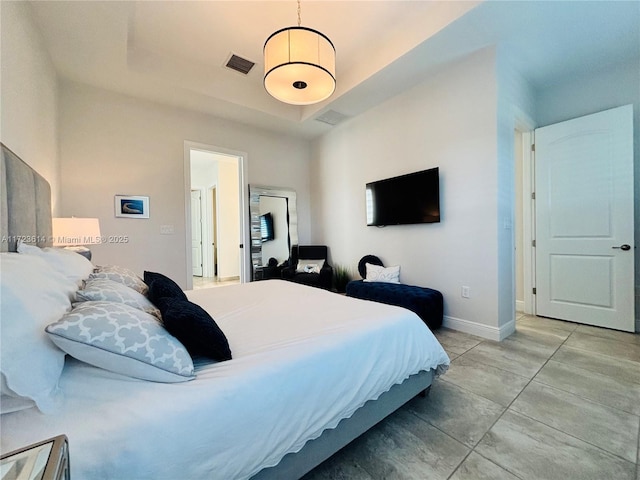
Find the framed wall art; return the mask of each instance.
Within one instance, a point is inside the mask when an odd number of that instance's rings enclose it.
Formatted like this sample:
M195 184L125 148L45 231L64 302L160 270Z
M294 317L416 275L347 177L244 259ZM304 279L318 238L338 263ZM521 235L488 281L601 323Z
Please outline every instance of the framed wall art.
M119 195L115 195L115 217L149 219L149 196Z

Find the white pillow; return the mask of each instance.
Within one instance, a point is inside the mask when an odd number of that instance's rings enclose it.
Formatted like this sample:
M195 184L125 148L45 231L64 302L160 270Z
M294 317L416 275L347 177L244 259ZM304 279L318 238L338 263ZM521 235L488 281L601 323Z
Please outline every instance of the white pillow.
M87 279L94 269L93 264L85 257L73 251L60 248L55 248L47 247L42 249L36 246L26 244L18 241L17 252L23 254L38 255L45 259L54 269L75 282L81 285L82 281Z
M77 359L98 367L128 376L151 381L171 383L195 379L193 362L185 347L159 324L154 317L140 310L120 303L91 301L78 304L60 320L46 327L46 331L54 343L69 354Z
M89 278L106 279L120 283L132 288L145 296L148 291L148 287L142 279L131 270L124 267L109 265L104 266L97 266Z
M90 279L86 283L84 288L76 293L76 299L78 302L89 301L106 301L126 304L150 314L154 316L156 319L161 320L161 315L160 310L151 303L145 296L133 289L123 284L105 279Z
M51 342L44 331L45 326L61 318L71 307L71 302L77 288L76 284L53 269L47 261L39 255L25 255L14 253L0 253L0 330L0 370L5 380L0 387L1 394L16 397L22 397L33 400L42 412L52 412L61 400L61 393L58 388L58 381L64 365L64 353Z
M306 260L300 259L297 264L296 273L319 273L322 268L324 264L325 260L323 259Z
M387 268L380 266L367 263L365 264L366 270L366 277L363 282L372 282L395 283L397 284L400 283L399 278L400 266L392 266Z

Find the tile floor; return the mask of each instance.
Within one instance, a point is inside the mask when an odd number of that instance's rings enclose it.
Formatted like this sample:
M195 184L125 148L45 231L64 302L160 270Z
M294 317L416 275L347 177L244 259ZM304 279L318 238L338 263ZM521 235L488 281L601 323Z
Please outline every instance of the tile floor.
M640 404L640 335L523 315L518 319L516 332L500 343L443 328L435 334L452 360L449 372L435 381L428 398L416 397L398 411L305 476L304 480L335 480L430 479L472 480L479 479L640 480L639 458Z
M234 279L222 281L215 277L201 277L193 276L193 289L209 288L230 285L239 284L239 279Z

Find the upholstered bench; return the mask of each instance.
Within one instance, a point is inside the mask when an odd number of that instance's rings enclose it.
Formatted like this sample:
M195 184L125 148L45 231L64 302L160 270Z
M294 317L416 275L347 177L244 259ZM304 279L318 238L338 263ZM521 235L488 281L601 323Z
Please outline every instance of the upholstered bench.
M355 280L348 283L346 289L346 296L375 301L382 303L404 307L416 313L425 323L432 330L439 328L442 324L443 318L443 297L441 292L428 288L397 283L371 282L366 282L362 280ZM383 266L383 262L376 255L365 255L358 264L358 270L362 278L367 278L367 264Z
M441 292L428 288L410 285L378 282L365 282L361 280L355 280L348 283L346 289L346 296L375 301L382 303L404 307L416 313L427 325L432 330L437 329L441 326L443 318L443 297Z

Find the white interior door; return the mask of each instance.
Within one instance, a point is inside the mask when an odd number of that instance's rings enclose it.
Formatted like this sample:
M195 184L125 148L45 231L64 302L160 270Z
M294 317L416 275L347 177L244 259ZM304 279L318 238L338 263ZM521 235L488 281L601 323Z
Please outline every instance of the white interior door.
M536 309L538 315L626 331L634 331L634 296L633 127L632 106L628 105L538 129L535 134Z
M202 233L201 202L201 192L198 190L191 190L191 211L192 233L192 268L194 276L203 276L202 253Z

